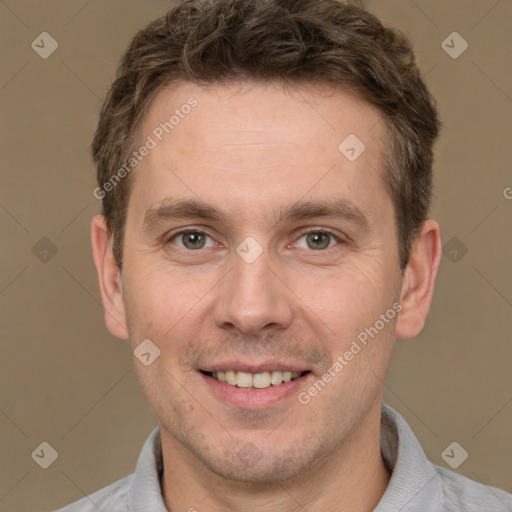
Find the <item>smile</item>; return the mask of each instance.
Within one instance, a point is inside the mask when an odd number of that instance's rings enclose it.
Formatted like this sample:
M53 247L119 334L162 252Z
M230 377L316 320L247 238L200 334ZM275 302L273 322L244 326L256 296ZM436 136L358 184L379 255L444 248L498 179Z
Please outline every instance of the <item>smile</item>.
M263 389L272 386L277 386L297 379L307 372L278 371L280 370L257 372L259 373L251 373L242 371L228 370L223 371L203 372L214 379L234 387L243 388L250 388Z

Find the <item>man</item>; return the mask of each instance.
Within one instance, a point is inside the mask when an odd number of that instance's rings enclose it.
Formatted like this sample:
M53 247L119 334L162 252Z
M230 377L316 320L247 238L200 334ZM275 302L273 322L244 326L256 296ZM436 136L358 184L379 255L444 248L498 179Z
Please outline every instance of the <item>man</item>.
M434 103L420 75L408 41L361 8L331 0L187 0L137 34L122 59L115 81L103 106L92 150L98 173L98 187L93 193L103 201L103 214L92 221L92 244L108 329L114 336L131 341L137 377L160 423L144 445L135 473L61 510L74 511L315 511L512 511L512 494L474 482L430 463L404 419L381 400L395 338L412 338L421 331L431 302L441 249L439 224L428 217L432 184L432 149L440 127Z

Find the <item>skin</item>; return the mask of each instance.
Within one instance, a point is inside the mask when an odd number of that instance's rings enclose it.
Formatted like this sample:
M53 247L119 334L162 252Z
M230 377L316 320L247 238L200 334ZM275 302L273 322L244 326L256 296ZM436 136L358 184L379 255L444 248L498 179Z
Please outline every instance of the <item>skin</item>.
M407 269L400 270L394 208L383 182L384 124L380 112L356 96L322 87L234 84L204 88L188 83L162 89L154 98L139 130L139 143L192 96L199 103L143 160L133 174L126 223L122 274L115 261L104 217L97 215L92 222L92 243L108 330L115 336L130 340L132 350L147 337L160 349L160 356L148 367L133 358L138 379L160 422L164 462L162 486L166 507L172 511L196 509L202 512L234 510L269 511L370 511L379 503L391 477L381 457L379 439L382 393L395 339L413 337L421 331L430 306L441 249L439 226L433 219L426 220L413 244ZM234 405L215 396L197 369L226 359L258 362L269 358L303 365L311 371L298 390L305 391L332 366L361 331L372 325L398 300L403 308L306 406L298 401L296 392L270 406L257 409ZM327 201L334 198L350 200L368 215L368 229L342 217L318 217L275 223L278 209L302 200ZM169 220L143 230L145 212L168 198L194 199L213 204L226 215L223 223L198 218ZM337 148L349 134L355 134L367 147L352 163ZM249 264L235 250L249 235L259 243L263 252ZM193 228L207 234L203 248L195 249L186 236L171 237L178 228ZM315 241L304 230L328 228L335 234ZM248 458L239 456L250 447Z

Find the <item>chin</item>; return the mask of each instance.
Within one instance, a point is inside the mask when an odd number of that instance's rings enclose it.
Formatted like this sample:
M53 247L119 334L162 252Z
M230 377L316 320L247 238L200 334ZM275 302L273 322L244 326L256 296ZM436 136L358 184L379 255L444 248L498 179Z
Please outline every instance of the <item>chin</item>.
M317 456L310 452L306 453L303 446L298 448L291 446L278 448L270 446L258 449L252 442L233 442L230 448L218 454L201 452L196 454L203 464L211 471L220 477L236 482L258 485L258 486L274 484L295 479L303 473L309 470ZM237 450L232 448L236 445L241 447Z

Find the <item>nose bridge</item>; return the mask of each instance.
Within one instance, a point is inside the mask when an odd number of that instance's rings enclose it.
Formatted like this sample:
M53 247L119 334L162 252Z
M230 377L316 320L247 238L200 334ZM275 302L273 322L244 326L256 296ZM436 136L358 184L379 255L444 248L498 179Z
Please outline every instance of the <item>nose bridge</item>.
M278 263L268 247L261 244L253 237L246 237L236 248L232 255L233 266L223 285L216 310L216 321L220 327L233 326L246 333L255 334L266 328L285 328L290 324L293 312L289 294L285 285L276 277Z

